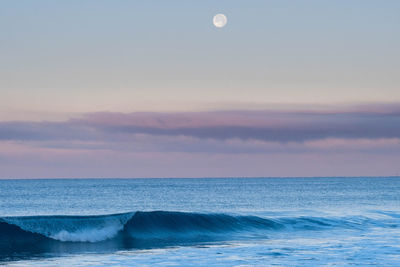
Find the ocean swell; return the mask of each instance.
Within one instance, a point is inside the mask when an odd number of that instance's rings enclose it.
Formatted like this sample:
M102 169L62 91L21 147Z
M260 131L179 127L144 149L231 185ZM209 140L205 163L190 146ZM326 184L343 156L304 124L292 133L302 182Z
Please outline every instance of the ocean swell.
M389 223L382 220L356 216L343 218L315 217L293 217L265 218L254 216L236 216L225 214L210 214L158 211L151 212L135 212L97 216L46 216L6 217L0 218L0 258L2 254L1 251L8 255L17 252L30 252L35 251L39 253L45 252L83 250L91 250L96 251L100 248L105 249L136 248L178 245L199 242L211 242L217 240L228 240L243 236L247 238L253 234L259 236L269 237L273 232L323 230L338 228L353 229L362 229L369 226L380 227L398 227L398 219Z

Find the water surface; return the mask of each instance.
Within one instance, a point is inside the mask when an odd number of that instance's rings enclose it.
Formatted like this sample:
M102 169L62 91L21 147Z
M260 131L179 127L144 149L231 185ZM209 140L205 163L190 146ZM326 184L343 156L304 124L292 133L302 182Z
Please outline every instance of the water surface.
M398 266L400 262L400 178L392 177L361 178L229 178L207 179L82 179L38 180L0 180L0 262L12 265L82 265L97 265L101 266L138 264L151 266L158 265L210 265L225 266L246 265L251 266L280 265L299 266L326 265L361 265Z

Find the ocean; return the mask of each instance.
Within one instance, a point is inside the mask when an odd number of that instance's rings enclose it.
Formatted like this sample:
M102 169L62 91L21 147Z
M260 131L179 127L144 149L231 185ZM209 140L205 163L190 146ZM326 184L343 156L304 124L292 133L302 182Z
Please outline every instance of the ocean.
M0 264L12 266L375 266L400 266L400 177L317 178L228 178L176 179L172 178L148 179L64 179L34 180L0 180Z

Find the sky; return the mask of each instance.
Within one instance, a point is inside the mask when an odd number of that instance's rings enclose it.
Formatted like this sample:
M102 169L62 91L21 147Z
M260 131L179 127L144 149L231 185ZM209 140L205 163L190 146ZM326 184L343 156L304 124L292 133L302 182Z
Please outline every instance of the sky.
M185 177L380 176L400 175L400 2L396 0L376 1L364 0L310 1L263 0L145 1L42 1L5 1L0 2L0 178ZM222 29L212 24L213 15L224 13L229 21Z

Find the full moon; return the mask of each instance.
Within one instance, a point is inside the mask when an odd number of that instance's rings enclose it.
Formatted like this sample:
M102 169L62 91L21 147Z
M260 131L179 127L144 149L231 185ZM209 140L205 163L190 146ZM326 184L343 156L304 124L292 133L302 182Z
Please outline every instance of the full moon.
M218 14L213 17L213 23L217 28L221 28L225 26L227 22L227 17L223 14Z

